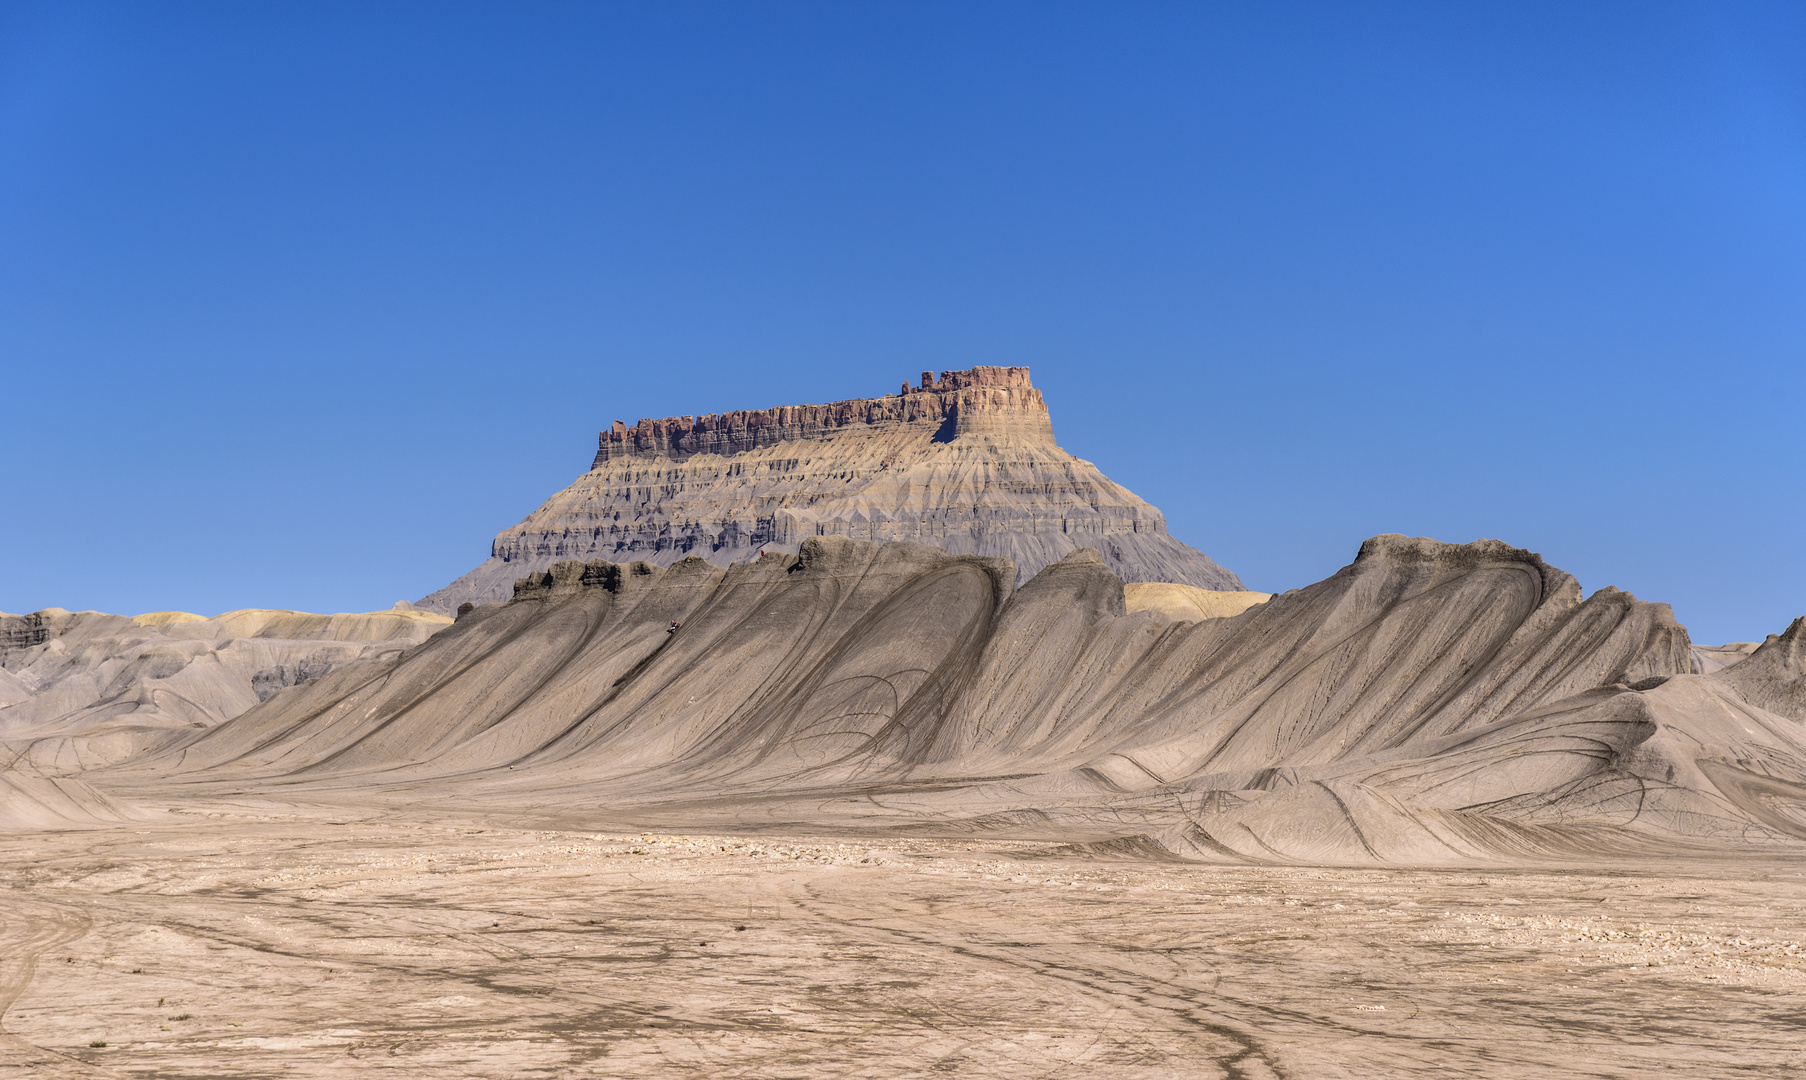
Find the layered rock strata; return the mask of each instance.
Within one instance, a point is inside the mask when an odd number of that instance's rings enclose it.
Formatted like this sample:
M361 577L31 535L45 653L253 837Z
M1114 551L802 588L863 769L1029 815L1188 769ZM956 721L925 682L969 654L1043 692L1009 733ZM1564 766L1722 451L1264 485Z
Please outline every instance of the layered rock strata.
M945 439L982 432L1052 440L1051 422L1042 394L1031 385L1027 367L978 367L967 371L923 372L919 388L905 382L896 396L705 415L647 419L630 426L619 420L599 434L599 446L592 468L623 457L664 457L680 461L696 454L738 454L790 440L829 437L845 429L871 428L899 424L929 424Z
M419 605L449 614L461 604L506 600L516 578L563 560L643 560L666 566L692 554L723 567L765 550L794 552L805 538L826 536L925 543L953 553L1010 559L1022 581L1076 549L1091 547L1125 580L1174 582L1211 590L1240 590L1241 581L1207 556L1170 536L1161 512L1055 444L1046 403L1024 367L978 367L968 371L924 372L920 384L882 398L616 423L600 433L591 469L518 525L496 536L489 560Z

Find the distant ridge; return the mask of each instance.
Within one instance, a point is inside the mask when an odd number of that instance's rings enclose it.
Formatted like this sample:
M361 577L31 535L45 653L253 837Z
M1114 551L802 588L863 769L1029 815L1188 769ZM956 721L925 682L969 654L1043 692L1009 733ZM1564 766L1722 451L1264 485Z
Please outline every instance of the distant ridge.
M1169 536L1160 511L1056 445L1046 403L1024 367L982 366L963 371L922 372L920 383L883 397L614 423L601 431L591 469L518 525L497 535L487 561L418 604L448 614L464 602L486 603L509 598L516 579L564 560L643 560L667 566L691 554L723 567L768 550L793 552L808 537L841 536L868 541L920 541L956 554L1008 558L1021 582L1078 548L1094 548L1125 582L1170 581L1212 590L1240 590L1241 580L1201 552Z

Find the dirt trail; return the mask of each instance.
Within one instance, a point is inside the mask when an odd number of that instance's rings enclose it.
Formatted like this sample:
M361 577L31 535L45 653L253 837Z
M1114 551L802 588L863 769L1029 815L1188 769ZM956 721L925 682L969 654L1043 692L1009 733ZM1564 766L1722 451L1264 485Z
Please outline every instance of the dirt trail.
M58 962L55 954L63 947L86 936L91 924L87 916L66 906L18 898L9 891L0 920L0 1078L12 1073L39 1076L92 1075L97 1071L85 1063L28 1041L8 1029L6 1012L32 982L42 964Z

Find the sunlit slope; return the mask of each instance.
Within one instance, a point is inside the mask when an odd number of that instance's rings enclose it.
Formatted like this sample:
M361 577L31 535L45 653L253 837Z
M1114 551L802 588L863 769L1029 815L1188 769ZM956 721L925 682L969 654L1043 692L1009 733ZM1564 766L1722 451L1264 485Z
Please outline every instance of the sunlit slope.
M1244 590L1210 590L1180 583L1164 582L1139 582L1124 584L1125 600L1129 611L1155 611L1177 621L1192 621L1233 616L1269 599L1271 594Z
M522 581L512 602L484 607L397 660L354 664L276 697L238 719L104 782L143 796L146 775L267 790L422 800L549 814L634 815L666 821L978 829L1084 840L1130 839L1200 858L1417 862L1573 855L1611 844L1793 844L1806 830L1791 793L1806 777L1799 718L1757 707L1723 674L1693 677L1688 637L1666 608L1609 588L1584 598L1573 577L1495 540L1459 546L1389 535L1366 542L1354 563L1329 579L1225 617L1188 622L1126 609L1122 584L1093 551L1076 551L1012 592L1013 565L918 545L825 538L724 571L694 558L671 566L566 563ZM1759 674L1764 702L1788 708L1801 675L1780 643Z

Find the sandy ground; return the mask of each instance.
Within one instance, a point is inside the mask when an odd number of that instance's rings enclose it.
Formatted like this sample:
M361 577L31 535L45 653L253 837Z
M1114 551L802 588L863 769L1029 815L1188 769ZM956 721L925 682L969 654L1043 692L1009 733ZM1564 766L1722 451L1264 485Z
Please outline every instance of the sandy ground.
M1229 868L1088 858L1033 844L600 834L303 815L193 813L153 826L0 836L0 1076L260 1077L388 1073L407 1076L1038 1077L1787 1076L1806 1071L1806 865L1716 865L1681 874Z

